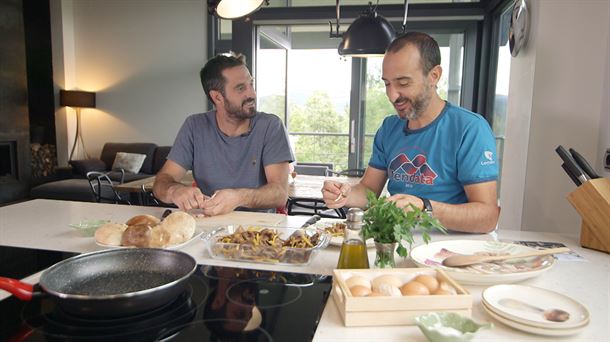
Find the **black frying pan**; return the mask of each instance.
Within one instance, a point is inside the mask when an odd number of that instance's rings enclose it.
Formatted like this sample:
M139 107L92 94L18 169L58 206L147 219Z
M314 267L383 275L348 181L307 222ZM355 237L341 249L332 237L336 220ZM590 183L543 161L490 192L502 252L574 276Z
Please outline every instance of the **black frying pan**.
M33 292L33 286L13 279L0 277L0 288L8 291L24 301L41 294L50 295L66 311L73 314L94 317L113 317L141 313L170 302L184 290L189 276L196 270L196 261L186 253L171 250L144 248L126 248L100 251L76 256L57 263L42 273L39 283L43 293Z

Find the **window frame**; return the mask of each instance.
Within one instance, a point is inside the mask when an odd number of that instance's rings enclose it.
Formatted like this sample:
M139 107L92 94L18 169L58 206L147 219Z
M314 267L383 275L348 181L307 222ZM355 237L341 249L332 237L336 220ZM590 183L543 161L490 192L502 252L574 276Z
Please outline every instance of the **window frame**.
M433 33L464 33L464 48L461 93L461 106L481 114L491 123L488 109L490 92L487 86L491 76L492 63L490 59L494 55L487 52L493 41L491 9L497 8L502 5L506 6L513 0L483 0L477 3L424 3L410 4L407 30L415 30ZM256 63L256 25L277 25L322 24L330 23L334 30L336 23L336 6L313 6L311 7L264 7L249 16L247 20L240 19L232 21L232 40L218 40L219 22L217 18L211 17L208 21L208 53L210 57L228 50L238 51L246 56L248 66L251 71ZM368 161L363 161L365 133L364 126L366 75L366 59L352 58L352 87L350 100L348 168L356 168L366 165ZM378 5L378 12L392 22L399 33L404 9L403 5ZM352 21L369 7L365 6L341 6L341 32L345 32Z

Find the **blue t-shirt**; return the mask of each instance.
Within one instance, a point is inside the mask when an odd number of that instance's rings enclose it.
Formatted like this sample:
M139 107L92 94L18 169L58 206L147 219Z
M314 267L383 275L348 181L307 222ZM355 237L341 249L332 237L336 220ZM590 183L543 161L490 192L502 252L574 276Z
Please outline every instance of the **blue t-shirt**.
M445 107L437 118L427 126L415 130L408 129L407 122L394 115L385 118L375 137L369 166L386 171L388 178L388 190L390 194L409 194L445 203L456 204L469 202L463 189L465 185L497 180L498 173L495 139L489 125L482 116L446 102Z

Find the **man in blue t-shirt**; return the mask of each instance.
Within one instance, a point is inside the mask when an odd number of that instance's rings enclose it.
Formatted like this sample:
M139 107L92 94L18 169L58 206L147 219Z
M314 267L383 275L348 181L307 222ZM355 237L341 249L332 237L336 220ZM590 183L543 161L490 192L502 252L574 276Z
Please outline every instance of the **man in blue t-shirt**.
M386 86L386 92L398 115L385 118L374 139L372 155L367 169L359 184L353 186L333 181L326 181L322 189L324 200L329 208L348 207L363 207L367 205L366 192L370 190L379 196L388 180L389 200L394 201L400 208L410 204L432 213L447 229L466 232L489 232L495 228L499 214L497 199L496 181L498 174L495 140L489 125L481 116L442 100L436 91L442 72L440 64L440 50L436 41L426 33L412 32L395 39L387 49L383 62L382 78Z
M245 64L243 56L232 54L218 55L207 62L200 72L201 81L207 97L215 106L215 110L189 116L182 125L166 161L156 177L153 189L155 196L163 202L173 203L183 210L202 208L205 215L220 215L237 209L245 210L270 211L285 205L288 195L288 185L289 163L294 160L285 128L277 116L256 111L255 104L256 95L253 86L253 80ZM196 186L185 186L179 182L188 170L192 170Z

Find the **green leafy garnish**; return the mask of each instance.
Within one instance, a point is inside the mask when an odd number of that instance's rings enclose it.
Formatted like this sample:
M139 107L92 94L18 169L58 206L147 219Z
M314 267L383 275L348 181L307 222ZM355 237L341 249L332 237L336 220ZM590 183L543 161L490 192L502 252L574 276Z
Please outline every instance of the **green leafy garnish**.
M403 257L407 257L412 245L414 241L413 232L416 228L421 231L424 242L428 243L431 239L429 233L435 229L441 232L446 233L445 229L438 220L412 204L408 204L408 208L398 208L395 203L387 200L385 196L377 198L374 192L367 192L368 208L364 213L363 237L365 241L370 238L379 243L398 243L397 254ZM403 245L403 241L408 242L408 247Z

